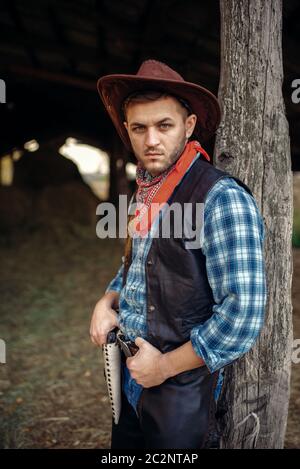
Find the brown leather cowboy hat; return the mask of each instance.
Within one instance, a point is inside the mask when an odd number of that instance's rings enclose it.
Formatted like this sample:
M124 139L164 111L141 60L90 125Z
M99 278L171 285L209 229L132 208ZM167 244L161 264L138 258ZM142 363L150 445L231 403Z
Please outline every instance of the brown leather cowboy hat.
M97 83L97 87L101 98L107 111L111 118L123 142L130 151L131 149L131 143L126 129L123 123L124 119L122 108L123 101L127 98L128 95L136 91L149 89L165 91L182 99L187 102L193 113L197 114L197 122L195 128L194 133L201 142L206 140L214 134L220 122L221 115L219 102L215 96L205 88L199 85L184 80L182 76L165 64L155 60L146 60L141 65L136 75L129 75L121 74L107 75L100 78Z

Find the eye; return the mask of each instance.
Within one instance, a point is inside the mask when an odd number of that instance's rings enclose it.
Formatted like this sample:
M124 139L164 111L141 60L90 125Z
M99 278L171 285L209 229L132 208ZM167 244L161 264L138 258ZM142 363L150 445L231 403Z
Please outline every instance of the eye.
M144 126L138 126L136 127L135 127L131 130L134 132L139 132L139 133L143 131L144 131L145 127L144 129Z
M172 125L168 123L161 123L160 125L160 129L161 128L165 130L170 128L171 126L172 128Z

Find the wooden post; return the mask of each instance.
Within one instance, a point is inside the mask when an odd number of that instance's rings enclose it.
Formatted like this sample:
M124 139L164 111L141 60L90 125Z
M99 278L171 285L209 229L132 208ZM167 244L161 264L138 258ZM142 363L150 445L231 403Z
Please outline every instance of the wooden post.
M264 243L268 294L265 325L255 347L239 360L225 369L225 379L219 408L223 415L221 420L224 431L221 446L225 448L283 448L287 420L290 385L292 335L292 310L291 293L292 271L292 249L291 245L293 202L289 133L282 93L282 82L283 78L281 33L282 21L282 0L220 0L221 14L221 76L219 90L219 97L223 110L222 122L217 134L214 158L216 167L223 169L243 180L252 190L264 219L266 236Z
M110 181L109 200L113 203L118 203L118 199L120 194L129 196L130 194L129 182L127 181L126 172L126 152L122 143L119 138L115 137L111 143L111 151L109 151L110 161Z

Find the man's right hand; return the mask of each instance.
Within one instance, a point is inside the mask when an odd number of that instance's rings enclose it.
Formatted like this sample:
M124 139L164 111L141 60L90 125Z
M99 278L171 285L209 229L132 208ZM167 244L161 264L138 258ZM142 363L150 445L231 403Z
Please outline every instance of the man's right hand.
M96 345L100 346L106 343L107 337L108 332L119 326L118 315L113 307L118 309L119 293L114 291L108 291L96 304L93 313L91 321L90 329L90 333L91 341Z

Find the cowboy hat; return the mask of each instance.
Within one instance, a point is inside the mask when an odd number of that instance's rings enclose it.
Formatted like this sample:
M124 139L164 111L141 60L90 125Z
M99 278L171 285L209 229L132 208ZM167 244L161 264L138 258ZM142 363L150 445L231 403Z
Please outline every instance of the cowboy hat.
M191 109L193 113L197 115L197 122L194 131L194 133L201 142L206 140L214 134L220 122L221 115L219 102L215 96L207 89L197 84L185 81L182 76L167 65L161 62L154 60L146 60L141 65L136 75L117 74L104 76L99 79L97 83L97 88L104 105L114 124L123 142L128 149L131 150L131 143L126 129L123 123L124 117L122 109L122 105L125 99L133 92L149 90L157 90L169 93L182 99L186 102Z

